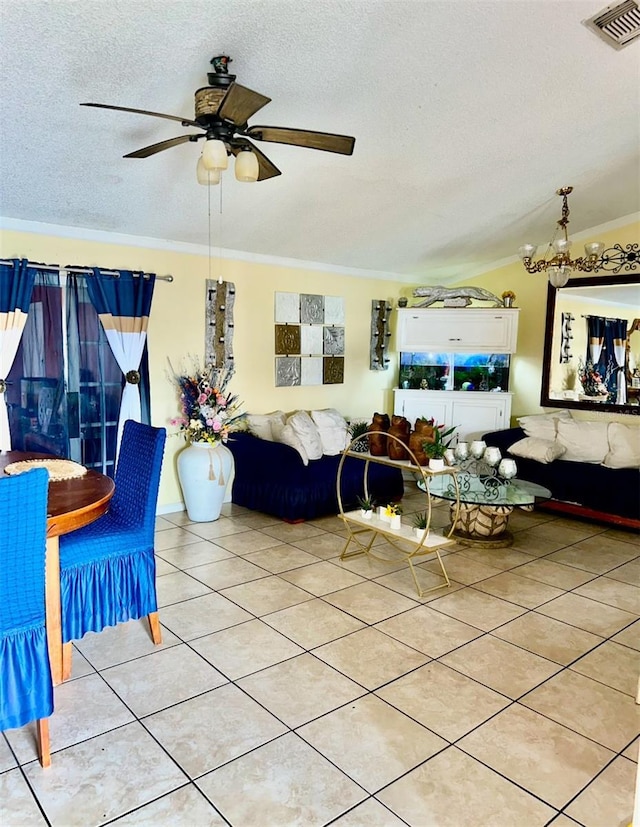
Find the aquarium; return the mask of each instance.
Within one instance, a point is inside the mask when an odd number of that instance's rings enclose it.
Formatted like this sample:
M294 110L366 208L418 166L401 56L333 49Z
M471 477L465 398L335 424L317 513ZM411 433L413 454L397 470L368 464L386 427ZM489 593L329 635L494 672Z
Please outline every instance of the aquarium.
M400 352L399 387L405 389L451 390L497 392L509 390L510 354L426 353Z

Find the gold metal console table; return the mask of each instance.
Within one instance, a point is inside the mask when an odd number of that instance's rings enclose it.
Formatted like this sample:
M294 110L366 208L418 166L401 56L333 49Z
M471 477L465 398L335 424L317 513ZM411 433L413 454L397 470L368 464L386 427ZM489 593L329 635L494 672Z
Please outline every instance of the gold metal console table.
M456 541L450 539L453 527L446 536L431 530L432 506L429 488L431 479L450 474L457 497L452 506L457 518L460 502L456 467L446 467L441 471L433 471L426 467L418 465L415 455L394 435L387 435L388 439L397 441L405 447L410 456L410 460L393 460L386 456L372 456L369 451L362 451L362 444L367 445L368 433L355 438L343 452L338 467L336 484L339 516L345 524L348 534L346 543L340 556L342 560L364 554L387 563L384 558L376 556L372 545L381 534L401 556L408 563L419 598L430 591L451 586L439 549ZM362 517L360 509L344 512L341 490L341 481L344 462L348 456L365 461L364 480L364 497L369 498L368 474L370 463L381 464L412 473L423 481L426 501L427 526L420 540L409 526L403 525L398 529L393 529L374 512L370 518ZM435 553L440 566L444 582L432 588L423 590L419 584L413 564L414 559L424 557ZM408 549L399 545L399 540L409 545ZM348 551L352 544L358 548ZM366 539L360 535L369 535Z

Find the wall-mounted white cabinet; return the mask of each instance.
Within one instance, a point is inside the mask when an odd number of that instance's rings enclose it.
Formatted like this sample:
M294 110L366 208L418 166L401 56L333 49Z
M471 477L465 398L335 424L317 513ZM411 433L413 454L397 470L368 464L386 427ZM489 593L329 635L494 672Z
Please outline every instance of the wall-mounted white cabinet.
M397 314L396 350L404 352L496 353L515 353L516 349L519 308L399 308Z
M394 394L394 414L406 417L413 426L417 417L434 418L438 423L456 427L458 440L478 439L484 433L510 427L512 393L450 391L432 391L395 389Z

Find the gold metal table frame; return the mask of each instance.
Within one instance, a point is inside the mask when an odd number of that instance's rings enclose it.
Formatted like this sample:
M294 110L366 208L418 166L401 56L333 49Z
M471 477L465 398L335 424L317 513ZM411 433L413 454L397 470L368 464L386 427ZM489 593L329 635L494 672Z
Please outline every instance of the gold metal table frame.
M367 433L355 438L342 453L337 472L336 486L339 516L345 524L348 534L346 542L340 556L340 561L365 554L383 562L390 561L375 554L373 544L378 536L383 535L387 541L406 561L410 569L419 598L432 591L451 586L439 549L454 542L451 537L455 520L446 536L431 530L432 506L429 483L434 476L451 475L457 498L453 506L457 518L460 502L456 467L446 467L441 471L432 471L427 467L419 465L415 456L405 443L393 435L376 431L371 433L384 433L388 439L394 440L403 446L410 456L410 460L393 460L386 456L372 456L369 451L354 450L354 446L369 438ZM371 463L382 464L420 476L425 485L427 526L420 540L407 525L398 529L391 529L389 524L373 513L370 519L362 517L359 510L344 512L341 481L344 463L348 456L365 461L364 480L364 497L369 498L368 472ZM422 589L418 581L413 560L435 554L441 569L443 582L428 589ZM400 540L412 546L409 550L399 545ZM364 533L370 535L366 541L361 537ZM348 551L352 544L358 548Z

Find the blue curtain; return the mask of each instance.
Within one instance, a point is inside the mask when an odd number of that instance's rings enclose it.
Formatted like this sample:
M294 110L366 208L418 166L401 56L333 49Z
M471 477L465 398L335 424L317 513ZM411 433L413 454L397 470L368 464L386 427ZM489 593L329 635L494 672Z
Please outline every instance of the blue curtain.
M605 349L607 353L607 364L608 374L606 383L610 392L612 401L618 404L625 404L627 400L626 395L626 379L625 368L626 354L627 320L619 319L607 319L605 326Z
M14 259L12 263L0 265L0 450L8 450L12 447L9 424L8 401L6 396L7 380L16 356L27 320L36 271L29 267L27 260Z
M125 420L142 421L141 395L139 390L141 362L145 351L148 321L155 284L155 275L134 273L130 271L120 271L119 278L103 275L96 267L93 278L88 279L87 285L90 297L101 323L114 356L126 380L121 400L117 442L119 446Z
M586 316L588 337L585 359L593 362L594 367L598 372L609 392L609 400L621 404L626 403L625 349L627 333L627 320L594 316Z

